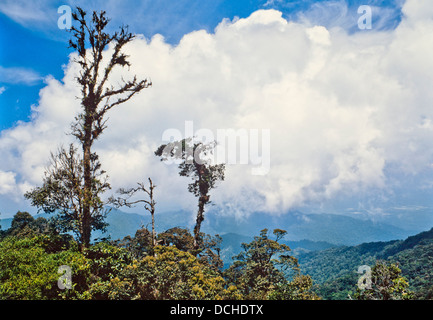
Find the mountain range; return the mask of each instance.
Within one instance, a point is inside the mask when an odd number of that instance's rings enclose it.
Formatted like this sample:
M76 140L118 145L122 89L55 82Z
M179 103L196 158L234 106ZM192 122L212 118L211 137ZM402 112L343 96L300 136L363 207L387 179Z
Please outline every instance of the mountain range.
M360 219L349 216L323 213L319 214L307 214L297 211L288 212L282 215L277 216L259 212L253 213L246 217L240 218L220 214L215 211L209 211L206 215L202 227L202 231L209 234L217 234L221 235L230 234L225 237L232 242L236 239L251 239L265 228L272 230L278 228L288 231L285 240L291 242L306 240L327 243L333 245L355 245L366 242L403 239L416 233L411 230L406 230L389 224L376 222L366 219ZM122 238L128 235L134 236L137 229L144 227L151 228L151 218L149 214L126 213L118 209L112 208L106 219L109 225L106 233L94 232L94 238L110 236L112 240ZM173 227L181 227L192 230L195 222L194 212L178 211L155 213L156 232L161 232ZM5 229L9 227L13 218L0 220L0 225ZM45 217L49 215L41 214Z
M209 234L236 234L240 236L251 237L259 234L261 230L265 228L272 230L276 228L287 230L286 240L291 241L311 240L317 242L321 241L336 245L356 245L364 242L379 241L386 241L404 238L415 233L398 227L383 223L376 223L370 220L360 219L342 215L330 214L306 214L297 211L278 216L261 213L255 213L241 219L212 212L206 214L202 227L202 231ZM150 228L151 219L149 215L145 215L133 213L128 213L113 208L106 219L109 224L107 233L113 240L129 235L133 236L136 230L143 226ZM194 213L179 210L154 214L157 232L161 232L173 227L182 227L192 230L194 223Z

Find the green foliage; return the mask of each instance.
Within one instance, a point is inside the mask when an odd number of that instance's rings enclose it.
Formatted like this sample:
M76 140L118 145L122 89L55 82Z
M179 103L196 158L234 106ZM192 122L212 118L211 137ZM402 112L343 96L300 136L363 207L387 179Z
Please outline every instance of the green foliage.
M89 289L83 296L92 299L136 299L157 300L174 299L178 300L211 299L237 299L241 297L234 286L225 288L225 281L220 274L208 266L203 264L194 256L173 246L155 246L155 256L149 255L139 260L135 259L126 263L125 256L115 248L104 245L103 248L99 248L95 251L101 253L101 249L110 256L110 262L106 263L101 260L93 261L91 266L102 268L104 275L91 285Z
M44 217L39 217L36 219L27 212L18 211L14 216L9 229L4 231L0 234L0 238L8 236L14 236L20 238L39 235L41 234L54 233L53 227Z
M173 227L157 235L156 243L163 246L174 246L179 250L191 253L198 258L200 262L216 270L220 270L223 266L223 262L220 256L220 246L222 239L219 235L212 236L207 234L201 233L198 250L194 248L194 239L189 230L178 227ZM136 233L134 237L126 237L121 241L116 241L116 245L125 248L134 259L140 259L148 255L154 255L151 232L145 228L140 228Z
M407 300L412 298L413 293L408 290L409 285L406 279L400 275L401 271L397 265L392 263L387 264L385 261L377 261L371 271L371 282L367 288L363 289L357 288L357 293L353 296L359 300Z
M98 278L102 280L107 280L112 278L116 274L120 272L125 266L131 262L131 260L126 250L110 244L108 243L102 242L94 245L90 247L85 251L85 255L90 261L89 265L93 276Z
M275 287L268 296L268 299L273 300L316 300L320 299L312 290L313 281L310 276L304 275L299 274L294 277L292 281L286 281L277 283Z
M72 283L77 283L76 279L86 273L86 258L72 248L49 253L46 248L52 248L49 237L45 236L37 236L39 237L28 238L6 237L0 244L0 299L49 299L72 298L76 295L74 289L69 292L64 292L58 288L57 283L59 277L58 268L62 265L68 265L74 270L75 276Z
M361 276L355 272L351 272L343 275L339 277L328 280L323 283L317 283L313 286L314 290L318 295L324 299L331 300L346 300L351 298L356 290L356 286L358 279Z
M136 259L140 259L144 257L150 253L152 253L153 248L152 239L152 235L150 231L146 228L142 228L137 230L134 237L126 236L123 240L115 242L117 246L124 248L128 251L132 258Z
M316 296L310 293L312 283L310 278L305 276L300 276L297 259L289 255L290 249L287 245L278 243L287 232L276 228L273 232L275 240L268 238L268 229L262 229L260 236L256 236L252 242L242 244L243 252L234 257L235 261L224 273L230 283L238 287L242 294L247 299L294 299L313 298ZM287 278L292 278L291 282Z
M221 272L221 260L219 254L220 237L202 234L199 250L194 248L192 235L187 229L173 228L159 234L157 238L158 245L152 250L152 235L146 228L139 229L134 237L127 237L121 241L96 243L83 251L79 251L79 244L69 235L57 234L46 220L36 219L24 212L18 212L14 217L10 229L2 231L6 235L0 242L0 299L282 299L286 300L323 298L340 299L356 298L361 299L428 299L432 297L433 261L433 240L430 233L403 241L396 241L385 243L370 243L352 247L333 248L319 252L300 255L304 272L315 266L322 269L322 282L313 283L313 278L300 273L300 265L288 246L280 242L286 234L285 230L275 229L271 235L265 229L249 243L242 243L242 252L234 257L234 263L227 269ZM356 269L363 264L372 265L372 289L361 290L356 287L360 276ZM57 269L64 264L72 269L72 289L60 290L57 283L60 276ZM326 279L326 273L335 270L336 276ZM387 256L386 262L377 258ZM396 253L388 257L389 252Z
M432 285L433 281L433 239L421 239L418 243L410 248L398 252L389 259L396 263L398 263L403 275L409 280L410 288L414 293L414 299L433 299L433 289Z
M100 300L111 299L115 297L119 298L119 293L114 292L119 289L113 289L113 280L115 284L118 279L117 275L121 273L132 261L127 251L123 248L118 247L111 244L102 242L89 247L84 253L85 256L88 260L87 266L90 272L90 277L84 281L88 286L87 290L84 290L81 295L81 298L86 299L95 299ZM120 295L123 298L127 298L129 295ZM118 286L122 286L119 283Z
M178 249L184 251L192 251L194 248L194 238L187 229L178 227L174 227L169 229L162 233L158 234L158 243L163 244L161 245L168 246L173 245Z
M131 265L126 268L123 274L123 279L118 281L133 283L132 287L136 288L134 298L150 300L157 299L159 300L164 299L188 300L201 299L219 299L236 297L236 291L232 289L225 289L225 281L220 275L209 267L200 263L200 261L190 253L182 251L173 246L157 246L155 249L155 256L148 256L140 261L136 261Z
M198 253L193 247L193 238L189 231L181 228L174 228L158 235L159 245L153 248L151 244L151 236L147 229L138 230L135 237L112 243L104 242L97 243L82 251L72 237L50 233L27 236L9 236L0 241L0 299L171 299L181 300L208 299L312 299L317 298L311 291L311 278L299 274L295 259L287 254L290 248L277 242L286 234L283 230L274 230L275 240L269 239L265 229L252 243L243 245L245 251L243 256L239 255L236 267L222 273L220 269L221 261L218 248L221 238L202 235L202 241ZM69 266L72 272L72 289L60 289L57 283L61 275L58 271L60 266ZM35 221L29 215L21 213L17 215L11 231L22 230ZM291 271L295 271L289 282L288 275Z

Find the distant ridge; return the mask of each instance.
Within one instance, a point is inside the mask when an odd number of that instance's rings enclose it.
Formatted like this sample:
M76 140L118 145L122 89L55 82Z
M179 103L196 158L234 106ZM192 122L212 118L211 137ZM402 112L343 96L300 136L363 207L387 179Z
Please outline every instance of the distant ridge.
M208 233L235 233L250 236L258 235L260 231L265 228L272 230L276 228L285 229L288 233L284 239L294 241L300 241L305 239L315 241L322 241L337 245L353 245L365 242L378 241L386 241L398 239L403 239L415 233L384 223L375 223L370 220L363 220L343 215L329 214L325 213L319 214L305 214L297 211L278 216L274 216L264 213L253 213L249 217L239 221L232 217L222 216L215 213L209 213L206 218L203 224L203 230Z
M297 211L278 216L274 216L264 213L254 213L242 220L237 219L231 216L222 215L214 211L210 211L205 214L205 219L202 226L202 231L211 234L227 234L231 233L251 237L259 234L260 230L266 228L271 231L276 228L287 230L286 241L297 241L308 240L316 242L323 242L335 245L354 245L366 242L403 239L415 233L383 223L375 223L370 220L363 220L343 215L329 214L305 214ZM128 235L133 237L136 231L143 226L150 228L151 217L145 210L142 214L124 212L118 209L112 208L106 220L109 224L106 233L94 232L93 238L105 237L109 236L113 240L122 238ZM192 230L194 223L193 213L180 210L155 214L156 232L161 232L173 227L182 227ZM0 220L3 230L9 228L12 218ZM48 214L37 215L49 218Z

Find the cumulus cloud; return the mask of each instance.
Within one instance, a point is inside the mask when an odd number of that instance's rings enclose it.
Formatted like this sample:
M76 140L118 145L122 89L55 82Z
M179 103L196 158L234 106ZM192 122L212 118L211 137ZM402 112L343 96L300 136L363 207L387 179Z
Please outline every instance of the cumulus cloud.
M163 165L153 154L165 130L172 128L184 131L186 121L193 121L194 130L207 129L216 134L219 129L270 130L270 171L265 175L251 175L252 165L227 165L226 179L215 191L212 198L222 211L228 214L261 211L280 213L298 206L330 200L343 194L348 196L361 192L373 192L393 187L389 176L393 170L416 176L431 167L432 153L428 146L433 137L431 76L433 69L432 54L433 15L421 8L429 6L428 1L407 1L403 10L405 17L395 30L360 32L349 34L342 29L288 21L277 10L258 10L246 19L223 20L212 34L202 30L186 34L177 46L169 45L160 34L150 39L139 37L126 47L132 66L130 71L140 78L151 77L154 85L118 108L111 110L107 129L95 146L108 173L114 189L144 181L150 176L157 185L158 204L161 208L194 207L195 199L186 190L187 178L178 177L176 166ZM79 108L79 90L72 79L78 70L71 62L65 72L63 83L48 78L46 87L41 90L39 104L35 107L32 121L2 132L0 138L0 168L7 186L16 183L22 188L40 184L44 167L51 151L73 139L65 134Z

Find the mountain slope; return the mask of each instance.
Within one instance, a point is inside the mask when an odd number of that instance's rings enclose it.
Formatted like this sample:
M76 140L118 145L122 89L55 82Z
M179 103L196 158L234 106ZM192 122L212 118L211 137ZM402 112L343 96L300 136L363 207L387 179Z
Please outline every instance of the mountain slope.
M323 298L330 299L343 299L347 298L348 293L355 291L357 281L360 275L357 272L359 266L364 265L373 266L378 259L386 260L398 263L402 271L402 275L408 279L412 290L416 291L417 298L426 298L432 295L431 288L433 281L433 229L411 236L404 240L400 240L385 242L377 242L365 243L354 246L342 246L314 252L302 253L297 256L301 267L302 272L311 276L316 286L318 292Z

